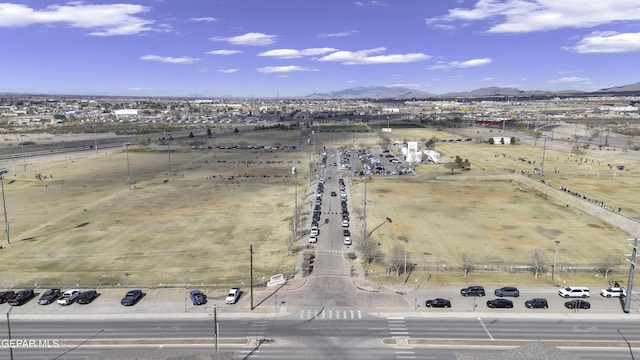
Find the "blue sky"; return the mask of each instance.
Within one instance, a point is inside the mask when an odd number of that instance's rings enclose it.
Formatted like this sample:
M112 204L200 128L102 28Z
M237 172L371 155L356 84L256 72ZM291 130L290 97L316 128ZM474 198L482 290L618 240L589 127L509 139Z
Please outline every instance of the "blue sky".
M437 94L475 89L488 86L515 87L522 90L556 90L571 89L591 91L640 81L640 0L223 0L59 1L35 0L0 3L0 92L144 96L249 97L293 97L363 86L402 86Z

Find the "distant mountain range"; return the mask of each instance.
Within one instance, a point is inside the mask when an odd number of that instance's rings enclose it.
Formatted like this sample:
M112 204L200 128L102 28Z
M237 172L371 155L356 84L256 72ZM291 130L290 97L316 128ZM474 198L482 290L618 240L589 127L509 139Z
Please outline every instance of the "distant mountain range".
M407 99L442 98L462 98L513 97L538 97L561 96L576 96L612 94L627 95L635 94L640 95L640 82L632 84L607 88L592 92L586 92L578 90L546 91L523 91L515 88L487 87L464 92L460 92L440 94L434 94L404 87L390 87L380 86L358 87L324 93L316 93L306 96L306 98L317 99Z

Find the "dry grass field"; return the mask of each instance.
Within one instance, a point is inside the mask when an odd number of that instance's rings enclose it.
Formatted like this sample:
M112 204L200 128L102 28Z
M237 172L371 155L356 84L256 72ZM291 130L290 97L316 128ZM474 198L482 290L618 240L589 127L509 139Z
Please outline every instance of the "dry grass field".
M169 172L167 148L128 147L132 190L127 189L127 161L124 149L31 159L24 174L21 161L8 162L4 185L12 243L0 251L1 287L86 285L91 286L172 286L201 285L220 288L249 282L249 245L253 245L254 280L294 269L297 253L288 254L287 246L293 214L294 189L291 166L298 166L300 206L316 186L305 177L309 171L310 152L225 149L195 150L172 143L171 162L173 171ZM553 260L555 240L559 240L558 266L597 264L605 257L615 258L623 269L623 253L630 253L626 233L515 180L496 178L513 172L531 172L541 160L543 144L487 145L470 142L444 142L436 144L436 150L451 158L459 156L470 161L472 169L466 173L456 169L454 175L442 165L416 165L416 176L374 177L367 184L367 221L369 231L389 217L394 221L381 227L373 234L385 254L395 245L406 245L412 263L418 264L409 281L433 284L493 283L550 284L547 272L535 280L531 273L505 273L508 264L528 264L531 250L543 250L548 264ZM564 186L618 208L626 215L637 218L640 199L635 193L639 176L636 161L626 153L627 170L614 172L606 165L619 163L621 152L595 150L579 156L549 142L546 149L545 179L557 186ZM215 138L215 145L295 145L300 149L307 141L294 131L251 133ZM320 142L323 146L371 148L386 146L378 133L321 133ZM397 129L390 136L390 140L457 139L460 135L424 129ZM362 234L363 180L357 177L349 187L356 217L356 229ZM556 280L606 285L603 278L592 273L556 273ZM372 280L398 282L394 275L387 279L383 265L366 266ZM464 252L471 256L478 270L465 280L460 269ZM624 273L615 271L610 277L626 281Z

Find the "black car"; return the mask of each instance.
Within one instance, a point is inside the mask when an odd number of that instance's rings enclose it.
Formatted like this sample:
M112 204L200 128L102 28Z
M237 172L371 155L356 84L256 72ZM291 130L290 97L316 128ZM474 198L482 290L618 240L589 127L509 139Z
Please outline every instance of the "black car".
M530 309L535 308L540 308L547 309L548 307L548 303L546 299L542 298L534 298L529 300L525 301L525 307Z
M143 294L142 290L136 289L137 290L132 290L128 291L121 301L122 306L130 306L134 305L141 299Z
M336 195L338 194L334 191L331 191L331 193L330 193L332 197L338 196Z
M8 304L12 306L18 306L22 305L31 299L35 296L34 291L31 289L27 289L19 291L16 294L8 300Z
M77 304L88 304L92 302L99 295L96 290L88 290L80 293L76 299Z
M564 303L565 307L569 309L590 309L590 304L588 301L580 299L575 299Z
M61 290L59 289L48 289L43 293L38 301L38 304L43 305L47 305L52 303L56 301L62 294Z
M0 304L7 302L7 301L15 295L14 291L3 291L5 292L0 292Z
M484 287L480 286L470 286L460 290L461 295L466 297L471 296L485 296L485 292Z
M510 300L501 298L497 298L497 299L490 300L486 302L487 307L492 308L513 308L513 302Z
M451 304L450 300L441 298L434 298L436 299L431 299L426 301L425 306L427 307L450 308Z
M343 236L350 236L350 231L348 229L344 229L343 232Z
M519 297L519 291L517 288L513 287L501 287L503 288L495 289L494 292L495 296L502 297L506 296L513 297Z

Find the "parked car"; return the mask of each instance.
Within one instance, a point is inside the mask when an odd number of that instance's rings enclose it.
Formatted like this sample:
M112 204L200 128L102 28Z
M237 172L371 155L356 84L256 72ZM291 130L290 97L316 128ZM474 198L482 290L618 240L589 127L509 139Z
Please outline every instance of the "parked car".
M207 303L206 295L199 290L195 289L190 291L190 297L193 303L193 305L202 305Z
M309 243L317 243L317 236L313 235L310 235L309 239Z
M79 304L88 304L98 297L99 293L95 290L89 290L81 292L77 297L75 301Z
M442 308L450 308L451 304L450 300L441 298L437 298L433 299L430 299L425 302L425 306L427 307Z
M68 305L72 304L76 299L80 293L80 290L76 289L72 289L74 290L68 290L63 293L61 297L56 300L57 304L65 306Z
M10 290L8 291L0 292L0 304L7 302L9 299L15 295L15 292Z
M38 304L43 305L47 305L52 303L56 301L62 294L61 290L56 288L52 289L49 289L44 292L41 296L38 301Z
M343 219L342 222L342 227L349 227L349 220L347 220Z
M513 302L510 300L502 298L498 298L496 299L490 300L486 302L487 307L492 308L513 308Z
M350 236L350 231L348 229L344 229L343 232L343 236Z
M542 298L534 298L529 300L525 301L525 307L530 309L535 308L540 308L547 309L548 307L548 303L546 299Z
M134 305L142 298L143 294L142 290L136 289L135 290L131 290L127 292L121 301L121 305L126 306L132 306Z
M16 292L7 302L8 304L12 306L18 306L22 305L28 301L35 296L34 291L31 289L27 289Z
M466 297L471 296L485 296L485 291L483 286L468 286L470 287L462 288L460 291L461 295Z
M517 288L513 287L503 287L501 288L495 289L494 292L495 296L502 297L508 296L511 297L519 297L519 291Z
M609 288L601 290L600 294L601 296L609 298L614 297L625 297L626 295L626 291L624 288L618 287L609 287Z
M589 288L585 287L581 287L572 286L564 288L560 288L558 293L561 297L568 298L576 298L578 297L583 298L587 298L591 295L590 294Z
M590 309L590 304L588 301L580 299L576 299L565 302L565 307L569 309Z
M343 244L346 245L352 245L352 240L351 242L350 236L344 236L343 240Z
M227 295L225 302L228 304L234 304L237 302L240 295L240 289L238 288L232 288Z

